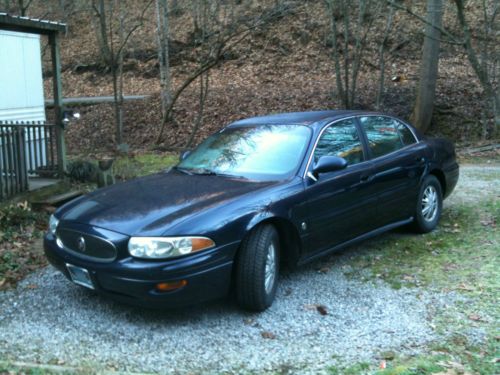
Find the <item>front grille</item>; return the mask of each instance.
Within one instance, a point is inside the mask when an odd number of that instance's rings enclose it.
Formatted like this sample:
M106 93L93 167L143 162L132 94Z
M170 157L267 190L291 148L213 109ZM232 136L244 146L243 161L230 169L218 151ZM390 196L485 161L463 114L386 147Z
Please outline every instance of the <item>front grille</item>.
M113 243L96 236L68 229L57 229L57 237L62 243L65 249L75 253L85 258L103 262L111 262L117 257L117 250Z

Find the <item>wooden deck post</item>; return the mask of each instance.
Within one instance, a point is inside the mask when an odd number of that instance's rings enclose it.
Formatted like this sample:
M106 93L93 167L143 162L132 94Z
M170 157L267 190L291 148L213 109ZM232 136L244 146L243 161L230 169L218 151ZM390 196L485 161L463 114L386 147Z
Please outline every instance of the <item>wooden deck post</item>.
M53 88L54 108L55 122L56 126L58 170L59 178L63 178L66 170L66 152L64 134L62 106L62 90L61 67L59 48L59 38L58 34L54 32L49 34L49 42L51 49L51 54L53 78Z

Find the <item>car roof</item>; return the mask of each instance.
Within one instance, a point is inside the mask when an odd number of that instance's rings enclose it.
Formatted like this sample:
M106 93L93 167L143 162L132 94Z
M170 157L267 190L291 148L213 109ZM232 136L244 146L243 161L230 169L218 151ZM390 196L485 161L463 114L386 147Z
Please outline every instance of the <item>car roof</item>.
M250 126L261 125L286 125L295 124L310 125L321 121L339 119L356 115L371 114L375 114L373 112L354 110L326 110L324 111L297 112L273 114L249 118L236 121L230 124L228 127Z

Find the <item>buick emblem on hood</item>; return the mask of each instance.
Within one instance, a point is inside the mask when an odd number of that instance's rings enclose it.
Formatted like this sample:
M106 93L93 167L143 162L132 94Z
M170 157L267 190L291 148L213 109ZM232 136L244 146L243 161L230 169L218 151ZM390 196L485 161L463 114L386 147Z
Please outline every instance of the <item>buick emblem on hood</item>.
M82 237L80 237L77 244L78 248L81 252L85 252L86 250L86 246L85 239Z

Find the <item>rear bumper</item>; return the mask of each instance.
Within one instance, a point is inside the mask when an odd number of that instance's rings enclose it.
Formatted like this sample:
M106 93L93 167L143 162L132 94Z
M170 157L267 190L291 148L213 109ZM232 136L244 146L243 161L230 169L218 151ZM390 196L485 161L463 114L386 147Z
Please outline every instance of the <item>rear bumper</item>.
M456 186L457 183L459 178L459 166L456 162L444 170L444 172L446 183L446 190L444 193L444 198L448 197L453 191Z
M93 262L76 256L58 247L53 237L49 234L44 237L44 248L46 256L50 263L70 279L66 264L70 264L87 269L96 291L115 300L129 304L152 308L170 308L186 306L222 297L228 294L231 281L233 259L237 249L238 243L223 246L188 257L164 261L150 261L138 260L131 257L116 260L110 263ZM156 284L164 282L172 282L186 280L188 284L176 290L165 292L156 291Z

